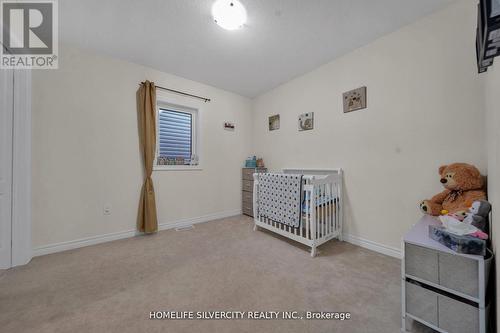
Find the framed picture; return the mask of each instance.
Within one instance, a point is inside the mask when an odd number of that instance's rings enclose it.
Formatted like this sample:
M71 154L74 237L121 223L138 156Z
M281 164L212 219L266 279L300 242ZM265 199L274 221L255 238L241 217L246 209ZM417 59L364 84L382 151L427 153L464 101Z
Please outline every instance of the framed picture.
M223 125L223 127L224 129L229 131L233 131L235 130L235 126L233 122L225 121Z
M271 131L276 130L280 128L280 115L278 114L279 115L274 115L269 117L268 122L269 120L269 131Z
M299 131L312 130L314 127L314 112L310 112L310 113L301 114L298 119L298 127Z
M365 86L343 93L343 107L344 113L346 113L367 108L367 102L366 94L367 88Z

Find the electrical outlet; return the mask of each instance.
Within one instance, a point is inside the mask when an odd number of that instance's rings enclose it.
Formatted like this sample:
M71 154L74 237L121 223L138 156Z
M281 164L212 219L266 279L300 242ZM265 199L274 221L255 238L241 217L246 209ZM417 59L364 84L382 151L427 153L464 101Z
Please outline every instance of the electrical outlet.
M103 214L106 215L111 215L112 211L112 206L109 204L105 204L103 208Z

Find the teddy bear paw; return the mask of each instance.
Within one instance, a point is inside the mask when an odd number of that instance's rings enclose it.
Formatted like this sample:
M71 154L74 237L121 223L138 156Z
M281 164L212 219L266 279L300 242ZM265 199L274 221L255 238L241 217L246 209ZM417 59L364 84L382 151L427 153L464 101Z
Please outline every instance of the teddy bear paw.
M431 213L431 209L429 204L427 200L425 200L420 203L420 207L421 211L425 214L429 214Z

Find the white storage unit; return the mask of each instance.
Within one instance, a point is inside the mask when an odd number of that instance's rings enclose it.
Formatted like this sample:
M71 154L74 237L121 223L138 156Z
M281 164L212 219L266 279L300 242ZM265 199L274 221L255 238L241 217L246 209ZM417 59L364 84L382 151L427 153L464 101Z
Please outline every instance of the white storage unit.
M448 333L484 333L489 332L489 325L488 316L490 300L487 295L490 267L494 255L490 253L486 258L478 255L463 255L455 252L429 237L428 225L439 225L438 219L430 216L425 216L403 237L402 284L402 331L407 332L407 319L413 319L439 332Z

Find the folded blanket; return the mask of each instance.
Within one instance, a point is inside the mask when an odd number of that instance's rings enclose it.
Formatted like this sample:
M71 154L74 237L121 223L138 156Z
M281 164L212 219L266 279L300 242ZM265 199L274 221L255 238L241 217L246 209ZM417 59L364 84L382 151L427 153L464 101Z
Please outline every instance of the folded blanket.
M282 223L291 226L296 227L300 227L301 208L302 175L291 174L263 173L259 175L259 189L258 193L259 203L258 215L268 218L276 222Z

